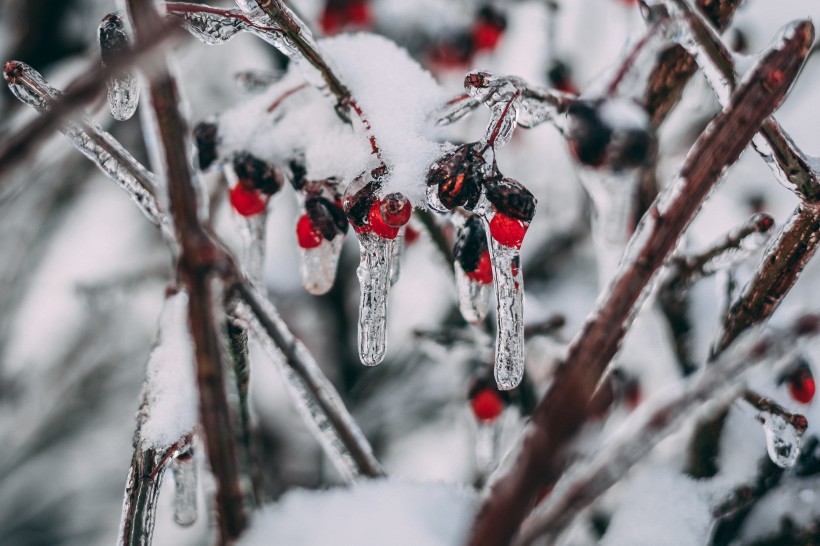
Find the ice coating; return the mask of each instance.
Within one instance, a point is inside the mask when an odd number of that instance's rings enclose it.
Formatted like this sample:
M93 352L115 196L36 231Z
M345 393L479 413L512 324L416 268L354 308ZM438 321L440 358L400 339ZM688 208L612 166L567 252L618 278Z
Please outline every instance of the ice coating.
M489 310L490 303L491 285L480 283L468 277L459 263L455 262L454 264L456 288L460 312L465 320L472 324L479 324L483 322Z
M174 492L172 501L173 519L179 526L190 526L197 520L197 485L198 481L196 461L193 455L193 447L185 446L175 454L169 464L172 474L174 485Z
M240 10L226 10L222 13L214 13L193 10L177 11L172 10L170 13L181 19L186 30L203 42L212 45L219 45L229 40L242 31L253 28L247 23L247 18Z
M358 234L360 245L360 264L357 271L361 292L360 296L358 342L360 359L366 366L374 366L382 362L386 351L387 306L391 277L391 268L396 240L386 239L371 233Z
M401 260L405 247L404 234L405 228L403 225L400 229L398 234L394 241L390 275L390 282L391 286L395 285L400 278L401 272Z
M782 415L775 413L760 414L759 418L763 425L766 438L767 450L769 457L774 463L782 468L789 468L793 466L799 457L801 446L801 440L806 428L805 418L798 427Z
M156 188L155 177L109 134L91 119L83 117L81 121L66 121L60 130L78 150L95 164L107 176L113 180L130 195L144 215L155 225L161 228L168 239L174 239L173 231L169 220L160 210L156 198L147 188ZM39 73L26 64L17 62L19 74L8 81L9 88L19 100L41 113L48 111L53 103L61 97L62 93L48 84Z
M497 331L495 349L495 378L500 390L512 390L522 381L524 370L524 351L525 345L523 315L523 279L518 262L519 254L517 249L500 244L493 237L489 236L491 258L493 270L493 281L497 303ZM489 235L489 220L485 217L487 231Z
M123 71L113 76L107 83L107 96L109 109L113 117L118 120L126 120L131 118L136 111L139 100L139 86L137 77L133 72ZM103 65L104 67L114 55L121 53L128 49L130 41L120 17L116 14L109 14L100 23L98 35Z
M332 287L335 280L339 259L344 239L343 235L339 234L330 241L323 239L318 247L307 249L299 247L299 260L300 272L303 286L310 293L314 295L321 295L327 293Z
M498 462L500 454L500 443L503 424L503 419L496 419L489 422L479 422L475 431L474 446L474 455L476 471L480 477L485 478L489 475Z
M273 306L263 297L257 297L269 317L277 324L279 331L285 334L285 341L293 346L305 368L304 372L310 376L311 380L316 387L312 390L305 382L287 363L285 357L250 310L244 305L237 306L237 317L244 321L257 338L282 374L289 392L299 413L323 448L328 457L346 481L353 481L362 475L353 457L339 436L319 401L319 396L334 408L335 412L344 420L348 430L352 431L361 446L366 446L368 456L372 458L369 446L358 426L347 411L334 387L329 383L313 358L298 339L293 337Z
M132 462L126 479L122 509L117 538L117 546L129 546L133 544L150 545L152 541L156 518L156 506L166 466L160 465L155 476L148 478L134 476L138 469ZM160 455L149 456L145 451L137 455L146 463L156 467L160 461ZM141 516L136 523L129 517L138 509L132 504L135 502L141 504L139 512ZM139 536L132 536L136 530L132 527L137 527L139 531Z

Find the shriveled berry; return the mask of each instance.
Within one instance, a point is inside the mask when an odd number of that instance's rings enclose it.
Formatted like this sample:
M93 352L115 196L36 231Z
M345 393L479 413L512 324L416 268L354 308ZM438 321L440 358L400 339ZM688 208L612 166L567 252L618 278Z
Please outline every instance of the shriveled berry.
M304 249L310 249L320 246L324 238L322 232L314 224L311 219L308 213L301 215L297 222L296 227L297 242L300 247Z
M386 223L382 217L381 212L381 200L377 199L371 205L368 217L368 223L372 232L381 237L387 239L394 239L398 236L399 229Z
M372 181L367 182L364 176L360 176L351 182L346 191L343 200L343 205L344 211L353 227L358 232L368 231L368 218L372 205L376 199L376 193L377 185Z
M409 221L412 211L412 206L407 198L403 195L399 193L392 193L381 199L381 208L380 213L385 223L393 227L400 227L404 225Z
M464 225L460 232L454 246L454 257L466 274L475 271L478 267L482 253L488 250L486 235L482 220L476 215L470 215L466 220Z
M301 161L293 160L289 164L291 174L290 181L293 188L300 191L305 185L306 181L306 169L304 164Z
M801 366L786 378L786 382L790 396L799 403L804 404L808 404L812 401L815 394L816 386L811 370L808 366Z
M500 395L495 389L488 387L477 392L470 400L471 409L476 418L480 421L485 422L489 422L494 420L500 416L504 409L504 403Z
M326 240L333 240L340 233L346 233L348 226L348 221L343 212L340 204L323 197L313 197L305 200L305 208L313 224Z
M493 276L491 258L488 250L484 250L479 257L477 267L472 271L466 273L466 276L472 280L480 284L491 284L493 280Z
M200 122L193 128L193 136L197 151L199 168L202 170L207 169L217 159L218 129L217 124L210 122Z
M606 149L612 137L612 128L601 119L597 103L589 101L577 101L569 106L568 113L570 122L567 134L567 139L572 153L579 162L588 166L597 167L604 163L606 156Z
M501 213L496 213L490 221L490 234L499 243L507 247L520 248L529 225L518 219L511 218Z
M245 183L267 195L272 195L278 192L281 188L284 182L284 178L281 172L273 166L257 158L251 154L246 152L240 152L233 158L233 167L237 177Z
M503 179L489 180L485 182L485 189L488 200L493 204L497 211L511 218L529 222L533 219L535 212L536 199L531 192L518 181L508 178Z
M263 212L266 208L267 200L258 190L247 187L239 182L230 191L229 198L232 206L236 212L243 216L250 217Z
M571 71L568 65L560 60L555 60L549 69L547 74L548 80L555 89L562 92L578 95L579 91L573 80Z
M474 144L466 144L447 154L440 159L433 165L428 173L427 182L428 186L434 185L438 187L437 194L441 202L446 208L451 209L460 206L471 209L476 205L481 194L482 184L484 177L484 160Z

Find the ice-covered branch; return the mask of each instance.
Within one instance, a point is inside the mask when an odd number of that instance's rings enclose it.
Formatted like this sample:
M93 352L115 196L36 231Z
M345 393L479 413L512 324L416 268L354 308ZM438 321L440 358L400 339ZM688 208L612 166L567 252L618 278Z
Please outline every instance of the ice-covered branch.
M567 474L566 479L558 483L544 504L525 524L513 544L520 546L531 544L538 538L554 544L560 535L579 514L626 474L630 468L644 457L662 440L671 433L679 429L681 424L700 406L709 401L722 409L740 395L748 400L750 395L739 391L741 377L749 368L762 362L775 362L794 350L797 340L803 337L817 335L820 324L819 315L807 315L802 317L788 330L770 333L761 339L758 331L751 332L720 357L716 363L702 374L690 380L676 393L654 403L650 401L623 426L612 443L589 463ZM772 412L771 404L765 407L760 407L761 411ZM801 424L805 429L805 417Z
M587 403L606 366L617 351L651 281L706 198L728 166L735 162L762 122L782 101L801 68L813 41L813 27L809 21L793 24L783 38L764 54L734 94L730 103L713 121L691 149L674 183L655 202L634 234L618 272L571 345L567 357L535 412L514 457L493 482L471 531L470 546L483 546L507 543L524 517L543 484L543 477L560 470L563 450L580 429L587 415Z
M111 58L104 67L96 66L80 75L72 81L56 107L49 109L47 113L36 118L5 139L0 148L0 179L14 166L27 157L40 141L50 135L63 121L98 97L106 87L107 80L120 73L124 69L134 64L139 63L166 46L169 40L178 36L176 22L159 23L147 31L143 39L138 41L133 48ZM21 63L12 62L5 64L4 73L7 81Z

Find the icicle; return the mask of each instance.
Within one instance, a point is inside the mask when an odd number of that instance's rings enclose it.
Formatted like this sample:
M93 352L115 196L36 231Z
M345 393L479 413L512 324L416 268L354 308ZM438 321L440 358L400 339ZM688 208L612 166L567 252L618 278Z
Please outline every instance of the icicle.
M206 44L213 45L221 44L229 40L242 31L253 29L248 22L248 17L239 10L225 10L221 13L214 13L202 10L192 4L190 9L183 11L172 11L170 14L182 19L185 29Z
M361 251L360 262L357 272L361 290L359 314L359 328L358 332L359 354L363 363L368 366L373 366L382 362L386 351L387 305L395 241L370 233L358 233Z
M282 374L289 392L300 414L324 449L325 453L346 481L350 482L361 476L359 468L337 432L319 401L319 397L335 408L336 413L345 423L348 430L352 431L358 444L365 447L368 455L372 458L369 445L355 422L342 404L338 394L322 373L312 356L297 339L292 336L274 308L264 297L258 297L266 313L277 325L279 330L285 335L284 342L293 346L305 368L303 372L309 376L315 388L310 388L306 382L288 365L285 357L267 334L265 330L250 310L244 304L237 307L238 318L246 322Z
M110 112L114 118L120 121L130 119L136 111L139 100L139 87L136 75L129 71L123 71L112 77L107 83L107 95ZM117 14L108 14L100 23L98 35L103 67L107 65L115 55L122 53L128 49L130 40L125 30L123 22Z
M344 240L343 236L338 236L330 241L322 239L321 244L313 248L299 248L300 264L300 270L303 286L310 294L319 295L327 293L332 287L335 280L341 251Z
M333 287L345 234L348 228L348 223L330 180L305 182L301 187L300 196L303 191L307 196L301 208L301 213L296 222L296 236L299 249L301 278L304 287L310 294L321 295L326 293Z
M172 502L173 518L176 523L181 526L190 526L197 520L197 469L192 446L184 446L174 455L170 463L174 484L174 494Z
M401 259L405 248L404 235L404 227L402 227L394 241L390 275L390 285L392 286L396 284L400 278L401 270Z
M503 419L499 418L491 421L477 423L477 427L475 431L474 446L474 455L476 471L482 482L487 477L498 463L500 456L500 446L501 434L503 426Z
M237 219L240 223L240 232L243 239L242 250L240 260L247 275L254 283L258 283L262 281L264 270L264 263L267 216L267 212L248 217L241 216Z
M795 464L800 453L800 445L802 437L807 427L807 422L801 415L796 423L790 422L785 416L775 413L762 413L759 418L763 425L766 438L768 455L773 462L783 468L789 468Z
M490 237L490 252L493 269L493 279L497 302L497 332L495 350L495 378L500 389L507 390L515 388L523 378L524 366L524 350L525 344L523 318L523 280L519 265L519 250L499 243L494 237Z
M487 237L480 219L476 215L465 219L460 215L453 215L453 222L457 225L456 244L454 251L454 265L456 286L460 312L466 321L472 324L480 324L484 320L489 309L490 288L493 278L491 261L487 244ZM469 273L464 270L469 267Z
M160 210L155 197L147 188L158 192L153 174L146 170L116 139L87 117L83 117L82 122L68 121L59 129L80 152L93 162L106 175L113 180L131 196L145 216L154 224L162 229L169 241L174 239L173 230L169 220ZM18 99L41 113L48 111L53 103L62 97L62 93L48 84L39 73L24 63L13 61L6 65L5 74L9 88Z

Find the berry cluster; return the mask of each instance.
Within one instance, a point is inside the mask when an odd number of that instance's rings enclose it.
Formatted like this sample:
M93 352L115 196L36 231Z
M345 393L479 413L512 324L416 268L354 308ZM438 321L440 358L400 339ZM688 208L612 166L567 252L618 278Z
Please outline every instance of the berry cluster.
M335 178L311 181L306 178L306 171L302 163L293 160L290 164L291 174L291 186L304 197L304 210L297 220L296 227L297 244L303 249L311 249L319 247L324 241L332 241L338 236L344 236L348 229L348 220L344 213L337 188L338 183Z
M379 194L387 174L386 168L380 167L371 172L368 176L362 175L350 183L344 197L343 209L357 234L372 233L384 239L395 239L398 235L401 227L409 222L412 211L412 206L407 198L399 193L391 193L379 198Z

